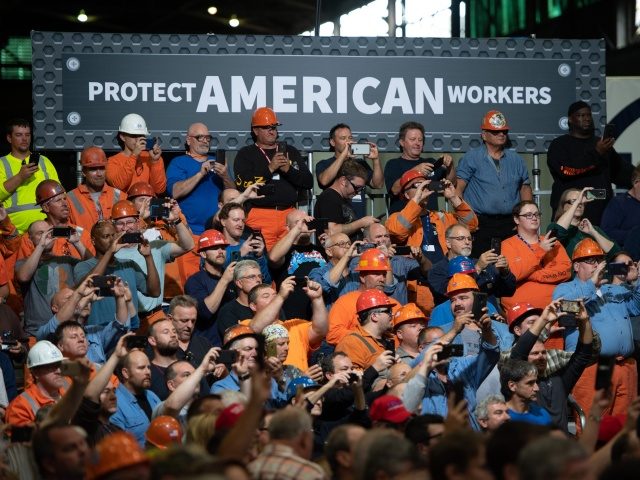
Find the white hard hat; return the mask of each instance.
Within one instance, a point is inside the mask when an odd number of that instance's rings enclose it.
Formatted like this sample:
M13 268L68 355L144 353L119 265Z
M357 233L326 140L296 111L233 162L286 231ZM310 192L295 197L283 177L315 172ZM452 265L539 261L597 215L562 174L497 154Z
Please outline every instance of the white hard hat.
M43 340L37 342L30 350L27 359L27 367L30 368L62 362L63 356L60 350L53 344L49 341Z
M134 113L126 114L122 119L118 130L123 133L139 135L149 135L146 123L142 116Z

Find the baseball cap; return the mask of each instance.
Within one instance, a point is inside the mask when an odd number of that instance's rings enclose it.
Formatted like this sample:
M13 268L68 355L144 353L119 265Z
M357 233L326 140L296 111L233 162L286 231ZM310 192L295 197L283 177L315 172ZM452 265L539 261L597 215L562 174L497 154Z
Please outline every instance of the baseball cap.
M383 421L397 424L402 423L411 417L412 415L404 406L401 399L392 395L383 395L372 402L370 410L370 416L373 421Z

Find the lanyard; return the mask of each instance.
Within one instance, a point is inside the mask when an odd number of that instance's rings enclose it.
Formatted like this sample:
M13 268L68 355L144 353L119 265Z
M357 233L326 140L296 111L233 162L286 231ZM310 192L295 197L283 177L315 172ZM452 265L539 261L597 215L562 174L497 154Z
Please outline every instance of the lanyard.
M533 250L532 246L518 233L515 235L528 247L531 252L535 253L534 248Z
M266 151L256 144L255 144L256 146L260 151L263 155L267 161L268 164L270 164L271 160L267 154Z

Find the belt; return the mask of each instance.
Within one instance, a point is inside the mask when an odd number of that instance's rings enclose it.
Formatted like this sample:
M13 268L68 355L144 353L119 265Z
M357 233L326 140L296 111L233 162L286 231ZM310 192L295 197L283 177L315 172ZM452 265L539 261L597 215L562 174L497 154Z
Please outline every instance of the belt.
M478 213L477 216L479 217L483 217L493 219L501 219L510 218L513 216L510 214L482 214Z
M257 209L263 209L281 211L287 210L295 207L291 206L263 206L257 207L257 206L252 208Z

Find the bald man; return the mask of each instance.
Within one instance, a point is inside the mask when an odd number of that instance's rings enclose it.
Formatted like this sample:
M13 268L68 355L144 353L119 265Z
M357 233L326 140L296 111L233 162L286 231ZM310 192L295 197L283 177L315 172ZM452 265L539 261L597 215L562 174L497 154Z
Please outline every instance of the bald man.
M310 228L309 223L314 219L301 210L293 210L286 216L286 224L287 234L273 246L268 255L274 278L278 287L287 277L294 275L301 279L309 275L312 270L327 265L324 249L311 241L311 234L315 232L317 236L323 235L325 231L316 231ZM302 280L296 283L295 289L284 302L283 309L287 319L298 318L311 319L311 302L303 290Z
M343 233L338 233L332 235L325 240L324 247L328 261L324 266L316 268L309 273L309 278L323 285L324 297L328 309L330 309L332 304L336 301L338 297L330 287L339 283L342 277L346 277L350 274L348 266L350 260L356 254L348 235Z
M236 188L229 176L225 163L217 162L215 156L209 155L210 146L212 138L207 126L201 123L194 123L188 128L186 140L186 154L174 158L167 170L167 190L172 197L178 201L190 227L195 235L200 235L205 229L206 222L217 212L218 206L215 201L224 188Z

